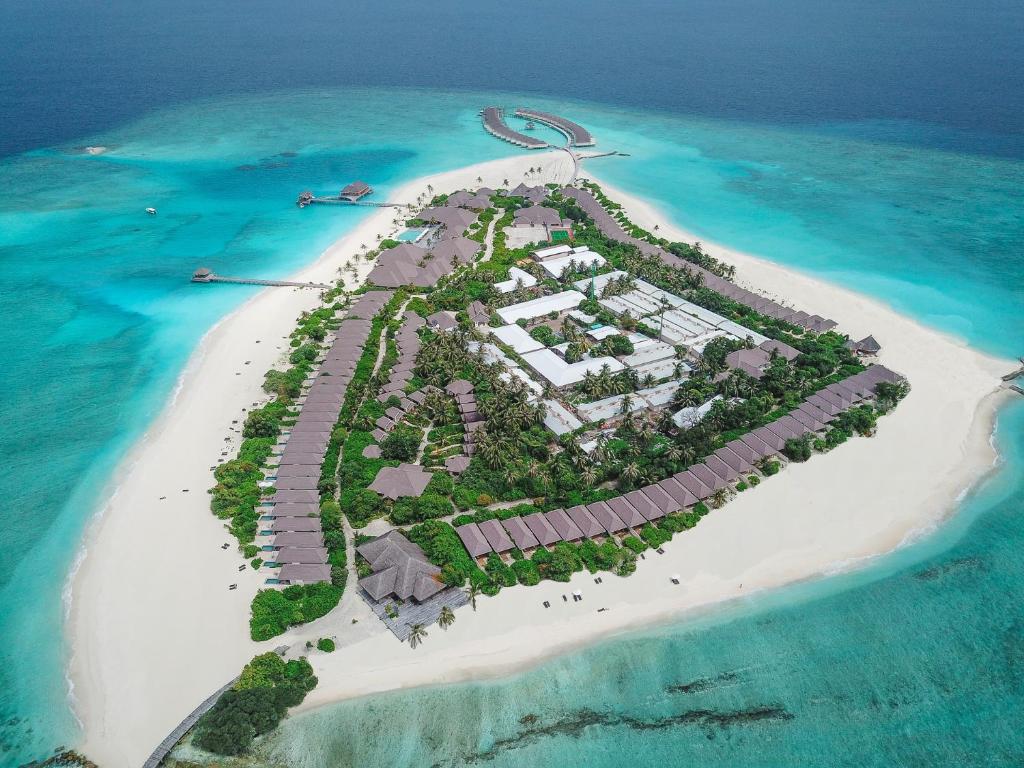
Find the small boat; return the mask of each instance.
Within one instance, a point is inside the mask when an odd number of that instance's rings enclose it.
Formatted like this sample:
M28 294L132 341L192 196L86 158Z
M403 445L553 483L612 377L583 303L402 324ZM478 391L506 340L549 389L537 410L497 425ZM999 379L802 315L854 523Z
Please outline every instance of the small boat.
M535 123L531 121L528 121L525 126L525 130L534 130L536 127Z
M157 211L154 207L148 207L145 209L147 214L152 215L156 215Z

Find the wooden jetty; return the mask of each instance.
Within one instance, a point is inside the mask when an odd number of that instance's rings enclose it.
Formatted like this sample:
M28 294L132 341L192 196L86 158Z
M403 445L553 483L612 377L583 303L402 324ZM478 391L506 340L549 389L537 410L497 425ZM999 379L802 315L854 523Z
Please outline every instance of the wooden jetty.
M1019 377L1024 376L1024 357L1020 357L1022 358L1018 358L1023 366L1001 377L1003 381L1011 381Z
M385 202L371 201L349 200L336 197L317 197L308 192L302 192L296 202L300 209L312 204L322 204L352 206L405 208L404 204Z
M396 203L366 201L361 199L373 193L373 187L362 181L356 181L345 186L336 197L331 196L323 197L315 196L310 190L303 191L298 197L296 203L301 209L312 204L354 205L373 207L403 207Z
M143 764L143 768L157 768L176 745L196 724L200 718L216 704L222 694L234 686L241 677L235 677L208 697L197 707L164 739L160 743ZM289 646L280 646L274 649L274 653L283 657L288 650Z
M198 283L228 283L263 286L309 288L324 290L332 288L333 286L321 283L255 279L217 275L207 268L198 268L193 274L191 281Z
M157 768L173 748L198 721L206 712L210 710L224 692L231 688L240 679L236 677L216 691L206 699L181 722L156 748L150 756L143 764L143 768Z

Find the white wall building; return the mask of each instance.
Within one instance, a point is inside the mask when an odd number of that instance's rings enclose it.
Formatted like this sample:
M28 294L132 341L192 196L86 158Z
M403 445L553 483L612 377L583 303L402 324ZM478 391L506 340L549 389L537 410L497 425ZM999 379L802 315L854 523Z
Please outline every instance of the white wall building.
M491 329L491 334L504 344L510 347L518 354L522 354L545 348L544 344L533 338L526 330L515 324L511 324Z
M547 348L525 354L522 357L537 373L556 387L561 388L580 382L588 371L596 375L605 365L613 373L623 370L624 366L614 358L610 357L586 358L576 363L569 363Z
M574 309L585 300L585 295L572 289L560 293L542 297L501 308L496 311L499 316L506 324L516 323L519 319L530 320L544 316L552 312L560 313L569 310Z
M494 284L494 288L503 294L512 292L521 285L525 288L534 287L537 283L537 279L529 273L517 267L511 267L509 271L509 279L505 281L499 282Z
M557 279L561 278L570 265L574 264L581 268L588 269L592 267L601 267L606 263L605 259L599 254L588 249L538 262L541 267L551 276Z

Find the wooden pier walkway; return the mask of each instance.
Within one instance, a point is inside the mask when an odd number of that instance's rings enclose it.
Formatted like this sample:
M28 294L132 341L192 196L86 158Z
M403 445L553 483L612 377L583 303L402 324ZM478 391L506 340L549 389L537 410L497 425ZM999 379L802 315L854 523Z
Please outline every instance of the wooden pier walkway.
M300 282L276 280L269 280L224 276L217 275L207 268L200 268L193 273L192 282L201 283L227 283L264 286L309 288L321 290L329 289L334 287L328 284L309 282Z
M321 204L351 206L378 207L382 207L405 208L405 204L389 202L367 201L354 201L331 197L312 197L303 202L299 203L300 207L311 204Z
M1001 377L1003 381L1011 381L1019 377L1024 376L1024 357L1019 358L1019 359L1023 366L1016 370Z
M197 722L206 712L210 710L224 692L233 686L240 679L236 677L215 692L205 700L182 721L156 748L143 764L143 768L157 768L172 749Z

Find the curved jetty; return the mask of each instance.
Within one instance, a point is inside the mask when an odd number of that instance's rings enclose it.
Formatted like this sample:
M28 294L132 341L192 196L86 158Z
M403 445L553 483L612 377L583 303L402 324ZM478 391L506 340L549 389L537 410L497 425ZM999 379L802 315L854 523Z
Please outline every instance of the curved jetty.
M565 118L555 115L526 108L517 108L514 114L518 117L548 125L566 136L572 147L594 146L595 141L592 135L584 128L578 124Z
M528 149L538 149L550 146L546 142L512 130L504 121L503 113L501 107L491 106L482 110L483 124L485 129L494 136L498 138Z

